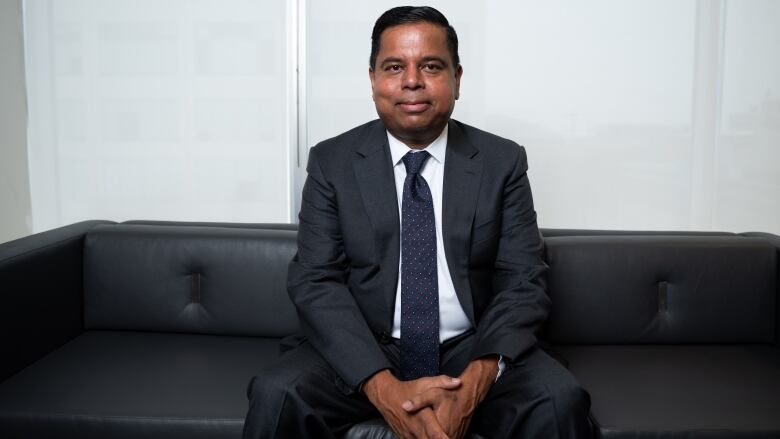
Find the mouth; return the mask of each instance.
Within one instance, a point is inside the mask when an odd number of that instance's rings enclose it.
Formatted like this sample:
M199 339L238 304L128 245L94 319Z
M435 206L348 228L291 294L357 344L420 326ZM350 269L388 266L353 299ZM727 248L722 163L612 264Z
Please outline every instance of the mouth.
M426 110L431 106L430 102L424 101L403 101L396 104L403 111L409 113L420 113Z

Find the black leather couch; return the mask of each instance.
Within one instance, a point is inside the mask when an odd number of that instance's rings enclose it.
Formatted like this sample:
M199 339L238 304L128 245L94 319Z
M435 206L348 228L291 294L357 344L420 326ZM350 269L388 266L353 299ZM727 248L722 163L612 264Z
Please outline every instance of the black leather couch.
M286 266L295 250L295 225L245 224L87 221L0 245L0 349L0 438L239 438L247 405L245 391L249 378L278 353L280 338L297 332L297 318L285 290ZM612 438L705 438L780 437L780 373L778 275L780 237L766 234L544 230L553 311L542 336L544 347L568 366L592 395L592 422L597 436ZM356 425L347 437L380 438L386 432L380 421Z

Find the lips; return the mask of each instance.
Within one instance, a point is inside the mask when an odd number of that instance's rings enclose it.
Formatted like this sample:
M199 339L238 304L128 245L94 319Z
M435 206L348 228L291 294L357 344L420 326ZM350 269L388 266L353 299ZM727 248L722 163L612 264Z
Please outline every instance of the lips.
M404 111L410 113L418 113L422 112L426 110L430 107L430 103L426 101L407 101L405 102L399 102L397 105Z

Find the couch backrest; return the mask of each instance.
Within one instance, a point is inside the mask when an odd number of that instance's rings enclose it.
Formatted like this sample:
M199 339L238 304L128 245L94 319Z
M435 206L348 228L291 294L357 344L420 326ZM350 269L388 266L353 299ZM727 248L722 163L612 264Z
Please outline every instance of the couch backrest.
M546 261L550 265L549 293L554 303L544 336L549 342L561 344L660 343L773 343L775 336L777 293L777 251L767 240L726 234L644 235L598 234L590 236L546 236ZM85 321L86 329L121 329L280 337L298 331L298 319L286 292L287 265L296 250L296 231L233 227L131 224L97 226L86 235L84 259Z
M186 226L138 225L109 225L96 227L86 236L84 257L85 323L86 329L115 329L260 336L283 336L294 333L298 328L297 316L286 290L287 267L296 249L296 231Z
M547 341L562 344L681 343L772 343L775 337L777 264L775 247L764 239L735 236L566 236L546 238L546 258L549 265L549 292L553 305L545 334Z

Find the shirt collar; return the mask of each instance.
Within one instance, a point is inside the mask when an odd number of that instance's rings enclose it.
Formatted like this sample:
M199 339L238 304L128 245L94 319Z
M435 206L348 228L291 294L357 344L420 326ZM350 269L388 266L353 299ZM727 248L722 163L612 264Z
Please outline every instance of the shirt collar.
M444 128L441 134L430 144L421 150L427 151L432 157L434 159L441 164L444 164L448 134L448 125L444 127ZM404 155L411 151L419 151L410 148L387 131L388 142L389 144L393 166L399 165Z

